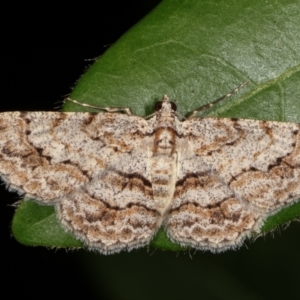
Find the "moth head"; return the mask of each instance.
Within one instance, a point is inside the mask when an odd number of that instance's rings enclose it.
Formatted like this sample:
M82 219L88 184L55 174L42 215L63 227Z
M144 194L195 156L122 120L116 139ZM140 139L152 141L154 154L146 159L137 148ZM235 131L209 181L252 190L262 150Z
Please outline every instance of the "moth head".
M166 95L164 95L161 101L158 101L155 105L155 111L157 112L161 110L163 109L161 108L167 108L169 111L170 109L175 112L177 109L177 107L175 103L171 101L170 100L168 96Z

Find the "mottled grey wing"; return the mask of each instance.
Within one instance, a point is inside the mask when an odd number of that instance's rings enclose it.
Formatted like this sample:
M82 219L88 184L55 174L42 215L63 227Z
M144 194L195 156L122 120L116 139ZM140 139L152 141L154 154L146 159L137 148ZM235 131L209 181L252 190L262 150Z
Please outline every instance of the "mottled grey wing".
M250 233L261 225L261 217L259 213L246 209L243 203L236 197L234 192L228 185L202 158L191 153L186 148L180 156L178 167L178 180L176 184L173 203L166 219L165 226L167 233L171 240L184 246L191 246L197 249L206 250L210 250L214 252L218 252L237 247L241 245L243 241Z
M147 245L155 234L158 227L158 222L160 215L155 208L153 200L152 189L151 183L145 181L143 177L138 174L129 175L116 171L100 174L89 183L82 188L78 189L63 197L56 205L58 216L63 225L67 228L83 241L90 249L94 249L102 253L107 254L118 252L125 249L129 250Z
M179 179L176 185L174 201L166 226L168 233L173 240L184 245L192 245L199 249L209 249L213 251L221 251L239 246L246 236L250 235L252 231L258 231L266 217L296 200L300 195L300 149L299 124L245 120L217 119L206 118L204 119L194 119L183 122L181 136L188 140L186 149L181 149L182 155L180 162L182 164L194 159L190 166L185 166L179 174Z
M0 114L0 170L1 176L10 188L46 204L56 204L59 218L65 226L92 248L101 247L97 250L105 253L118 251L122 248L133 248L148 242L156 231L157 213L153 208L151 184L147 179L147 156L145 136L151 133L152 129L144 119L123 114L42 112L10 112ZM140 220L140 215L145 216L145 221Z
M234 191L236 196L261 212L270 213L289 203L300 196L300 143L299 124L250 120L212 119L206 119L189 121L186 125L186 134L188 134L195 154L201 156L205 162L215 170L219 175L230 187Z

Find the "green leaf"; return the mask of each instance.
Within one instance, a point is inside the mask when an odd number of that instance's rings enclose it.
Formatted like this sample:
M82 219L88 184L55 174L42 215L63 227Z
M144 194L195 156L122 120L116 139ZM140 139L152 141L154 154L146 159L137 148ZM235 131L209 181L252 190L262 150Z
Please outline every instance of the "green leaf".
M300 1L285 0L271 1L236 0L218 1L180 0L165 0L153 11L125 34L99 58L82 77L71 95L72 98L92 105L129 107L137 115L145 116L151 113L155 102L165 94L175 99L180 113L185 114L221 96L248 79L251 82L236 95L220 103L205 113L212 116L244 118L293 122L300 122L300 91L299 87L300 77L300 17ZM72 247L79 245L63 231L54 217L54 210L47 207L38 206L30 202L24 202L17 211L12 226L14 235L20 242L30 245L43 245L61 247ZM298 202L267 220L263 230L267 230L300 216L300 203ZM156 247L175 250L180 248L168 240L161 230L152 243ZM64 111L82 111L83 107L67 102Z
M56 217L55 211L53 206L46 206L38 204L33 201L23 201L22 205L18 209L15 214L12 227L14 235L20 243L22 243L26 245L37 246L66 247L79 247L83 244L75 239L71 234L64 231Z

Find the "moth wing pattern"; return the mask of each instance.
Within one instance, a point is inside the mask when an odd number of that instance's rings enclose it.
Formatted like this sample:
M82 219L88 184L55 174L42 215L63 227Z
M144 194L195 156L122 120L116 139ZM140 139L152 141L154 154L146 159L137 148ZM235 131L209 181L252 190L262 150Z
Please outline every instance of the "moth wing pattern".
M222 178L208 165L203 161L201 157L190 157L190 169L186 164L180 167L186 172L180 172L181 176L177 182L174 195L174 199L165 224L167 233L171 240L183 246L189 246L198 249L219 252L231 248L235 248L241 245L244 239L261 224L260 214L254 211L246 209L244 205L236 197L234 192Z
M222 251L240 246L244 239L253 232L258 231L266 218L285 206L294 202L300 195L300 141L298 124L265 121L205 118L201 119L193 118L182 123L182 138L188 140L188 151L183 152L181 169L176 186L173 204L166 224L167 232L172 240L186 246L192 246L196 248L216 252Z
M148 157L144 147L148 139L143 137L153 131L152 127L142 118L123 114L101 113L26 112L8 112L0 114L0 164L1 176L10 190L15 190L26 197L35 199L44 204L54 204L60 221L89 247L93 249L97 248L102 253L112 253L123 248L130 249L149 243L156 231L158 214L154 207L152 199L151 183L144 180L141 174L146 175Z

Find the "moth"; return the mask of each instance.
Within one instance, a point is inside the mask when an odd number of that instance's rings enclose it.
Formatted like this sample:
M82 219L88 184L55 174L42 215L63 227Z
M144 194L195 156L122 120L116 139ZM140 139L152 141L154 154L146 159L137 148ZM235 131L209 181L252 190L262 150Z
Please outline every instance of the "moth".
M219 252L239 247L254 232L259 232L265 219L282 208L296 201L300 196L300 141L299 124L252 120L218 118L195 118L195 113L183 121L176 112L176 106L166 95L155 105L155 112L146 119L133 115L127 109L125 114L118 113L119 108L109 109L105 113L63 112L5 112L0 114L0 174L9 189L44 204L55 206L56 214L63 227L85 243L87 248L108 254L141 247L148 244L162 226L170 239L175 243L200 250ZM225 95L212 103L220 101Z

